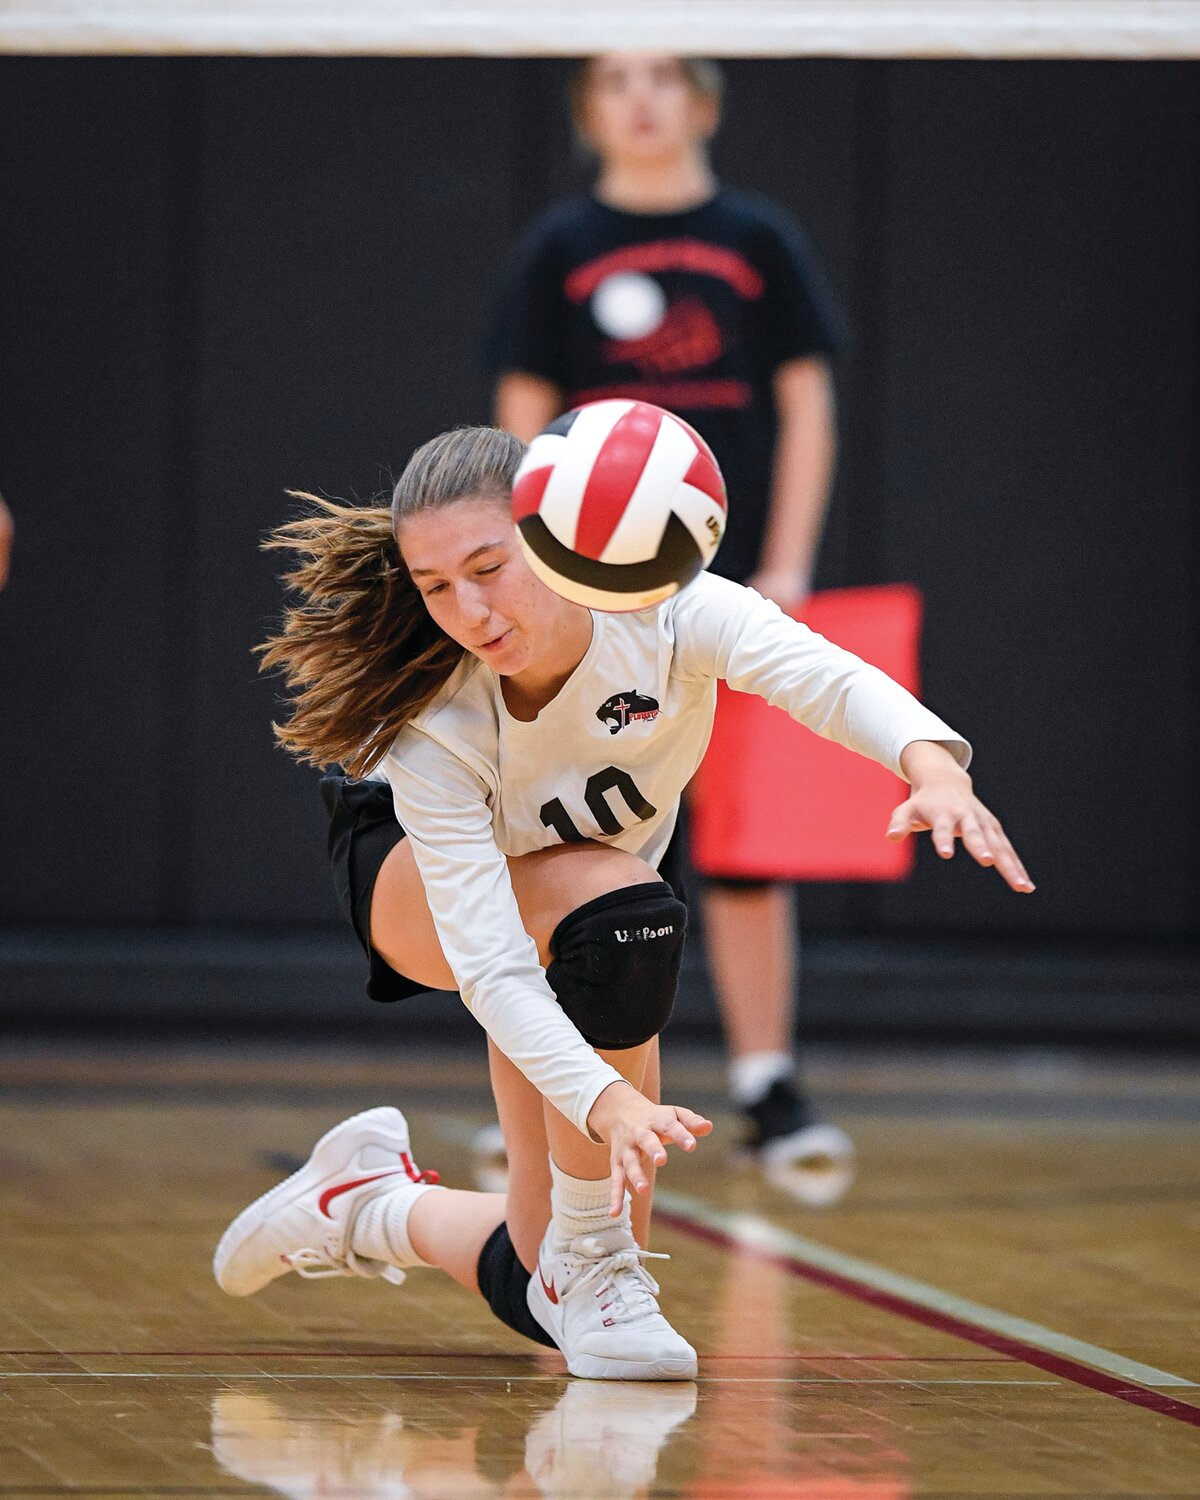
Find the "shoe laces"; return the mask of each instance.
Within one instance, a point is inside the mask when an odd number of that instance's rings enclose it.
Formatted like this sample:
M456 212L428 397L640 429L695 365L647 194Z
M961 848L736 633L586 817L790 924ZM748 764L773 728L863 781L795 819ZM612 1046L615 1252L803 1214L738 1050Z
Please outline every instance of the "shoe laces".
M602 1234L580 1237L571 1246L572 1252L591 1264L568 1282L560 1294L564 1302L589 1290L602 1301L602 1308L617 1307L621 1321L660 1312L656 1298L660 1290L658 1284L642 1263L649 1259L669 1260L668 1254L647 1251L635 1244L615 1249L610 1248L610 1243Z
M366 1278L381 1278L398 1286L405 1281L405 1273L402 1269L358 1256L348 1248L341 1257L335 1256L328 1248L318 1249L308 1247L286 1254L282 1257L299 1275L307 1279L320 1279L345 1276L358 1276Z

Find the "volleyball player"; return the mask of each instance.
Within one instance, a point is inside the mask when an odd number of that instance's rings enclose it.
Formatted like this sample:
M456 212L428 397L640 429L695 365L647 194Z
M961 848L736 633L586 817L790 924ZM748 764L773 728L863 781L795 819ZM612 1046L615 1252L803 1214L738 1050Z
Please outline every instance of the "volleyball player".
M507 1325L562 1350L573 1374L606 1378L689 1378L696 1354L662 1316L645 1262L650 1181L671 1144L690 1151L712 1125L688 1107L657 1104L657 1040L673 1001L687 913L674 892L671 844L680 796L708 740L718 678L769 697L805 724L905 774L913 794L894 814L892 836L929 826L941 854L952 854L956 837L1020 891L1032 886L997 822L972 794L966 742L884 675L796 624L750 589L705 574L658 609L623 615L594 612L552 593L524 563L511 517L511 486L524 446L510 434L486 427L442 434L414 453L396 486L390 511L313 501L313 514L278 530L272 543L300 554L289 581L301 596L263 656L295 689L294 710L278 737L298 757L346 770L325 779L335 880L369 961L369 994L395 1000L425 988L454 988L488 1033L493 1089L511 1160L508 1196L441 1189L415 1166L403 1114L374 1108L331 1129L302 1169L240 1213L218 1245L213 1269L226 1291L247 1295L292 1269L305 1276L402 1275L410 1266L437 1266L482 1295ZM599 711L634 689L652 704L615 731Z
M604 395L660 404L685 418L710 444L726 478L730 497L729 528L712 568L795 612L809 592L831 482L836 441L831 363L842 339L842 320L806 239L779 205L717 182L707 147L720 122L721 74L711 61L616 52L589 59L572 76L575 128L597 157L594 189L555 202L528 227L499 299L487 357L496 383L495 420L528 441L563 410ZM847 1167L853 1147L844 1132L822 1119L800 1085L794 1052L795 928L791 888L775 880L709 867L699 890L712 975L730 1055L729 1088L746 1121L745 1143L764 1160L783 1165L836 1162ZM818 1175L823 1202L837 1177Z

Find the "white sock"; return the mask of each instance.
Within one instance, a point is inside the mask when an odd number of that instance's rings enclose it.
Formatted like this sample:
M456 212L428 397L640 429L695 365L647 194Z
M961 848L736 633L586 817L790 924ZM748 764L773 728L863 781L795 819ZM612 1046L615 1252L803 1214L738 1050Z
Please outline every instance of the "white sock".
M574 1178L560 1169L551 1159L552 1192L551 1196L553 1240L556 1249L562 1248L573 1238L615 1228L630 1229L630 1195L626 1193L621 1218L613 1219L609 1214L611 1187L609 1178L590 1180Z
M435 1188L435 1184L406 1184L371 1198L357 1214L351 1231L350 1246L355 1255L403 1269L431 1264L418 1255L409 1239L407 1227L410 1213L418 1197L425 1192Z
M751 1052L732 1059L729 1066L729 1086L732 1099L740 1107L744 1108L761 1100L775 1082L790 1077L794 1071L795 1059L789 1052Z

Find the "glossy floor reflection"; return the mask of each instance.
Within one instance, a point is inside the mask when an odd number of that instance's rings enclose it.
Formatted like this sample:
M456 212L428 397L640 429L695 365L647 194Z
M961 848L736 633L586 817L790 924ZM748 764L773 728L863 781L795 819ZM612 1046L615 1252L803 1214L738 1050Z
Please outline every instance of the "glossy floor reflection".
M367 1494L391 1497L527 1495L563 1496L601 1494L622 1500L647 1493L655 1483L661 1457L675 1432L696 1413L698 1387L690 1381L639 1389L613 1382L551 1382L528 1384L516 1394L510 1381L482 1384L467 1378L455 1381L456 1400L448 1400L444 1382L415 1380L374 1399L332 1388L321 1393L224 1389L212 1398L212 1444L215 1460L233 1477L266 1485L295 1500L318 1496Z
M876 1500L905 1496L1194 1496L1200 1494L1200 1298L1196 1248L1200 1222L1200 1081L1191 1067L1042 1058L824 1056L812 1069L823 1094L860 1145L859 1178L836 1208L805 1208L783 1183L739 1170L714 1058L671 1059L672 1088L717 1115L719 1132L696 1158L675 1162L661 1180L664 1307L702 1356L697 1383L630 1386L567 1380L560 1359L498 1326L480 1302L431 1272L414 1272L399 1290L376 1282L280 1282L248 1301L223 1297L208 1274L212 1245L227 1219L335 1119L374 1102L402 1104L422 1158L454 1185L469 1182L472 1136L489 1111L479 1056L407 1059L327 1052L88 1052L13 1048L0 1061L0 1147L9 1233L0 1300L0 1496L116 1496L560 1497L565 1500L676 1496L700 1500Z

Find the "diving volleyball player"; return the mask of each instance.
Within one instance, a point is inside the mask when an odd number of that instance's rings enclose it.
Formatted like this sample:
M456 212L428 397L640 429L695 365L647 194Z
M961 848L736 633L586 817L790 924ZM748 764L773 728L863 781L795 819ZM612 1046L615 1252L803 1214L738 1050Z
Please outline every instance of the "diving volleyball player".
M436 1266L482 1297L509 1327L562 1351L573 1375L672 1380L695 1374L696 1352L662 1315L646 1249L652 1178L672 1145L690 1152L712 1124L689 1107L658 1103L658 1036L671 1011L687 917L676 888L672 839L680 797L708 742L718 680L768 698L814 730L893 769L911 784L887 831L892 838L929 828L938 852L949 858L957 840L1020 892L1034 888L997 820L973 794L966 741L882 673L812 633L752 590L705 573L657 609L611 615L568 602L533 575L519 547L509 505L523 444L496 428L447 432L416 450L396 485L390 510L312 500L310 514L277 530L270 544L299 557L287 581L301 597L263 653L294 691L293 714L277 735L301 759L339 769L324 780L335 883L369 961L368 993L396 1001L426 988L455 989L488 1034L492 1084L511 1163L507 1196L445 1189L415 1165L404 1115L391 1106L365 1111L328 1131L304 1167L241 1212L216 1249L215 1274L226 1291L244 1296L286 1273L402 1277L411 1267Z

